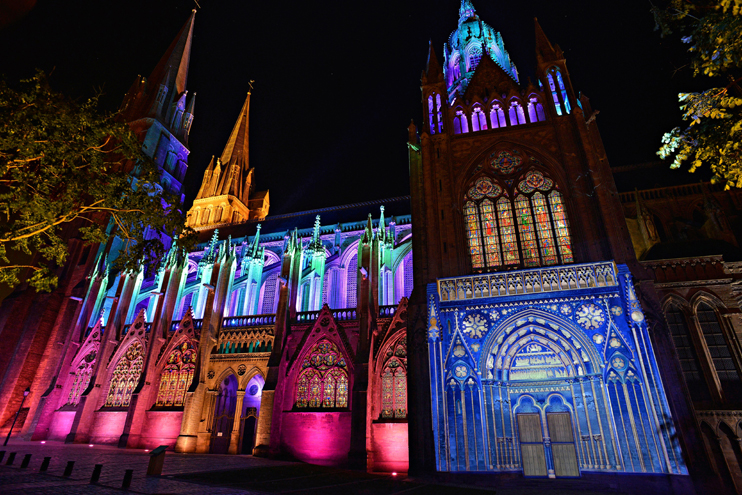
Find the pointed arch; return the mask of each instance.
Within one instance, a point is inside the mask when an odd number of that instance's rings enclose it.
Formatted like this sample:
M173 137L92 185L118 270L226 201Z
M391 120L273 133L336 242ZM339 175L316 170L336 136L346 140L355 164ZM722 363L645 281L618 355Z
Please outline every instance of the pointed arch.
M126 348L125 352L121 354L111 374L109 385L104 407L129 407L132 394L139 382L143 368L144 360L144 347L138 339L133 339Z
M491 128L494 129L503 127L507 127L507 121L505 116L505 112L501 102L496 100L491 103L489 113Z
M481 104L477 103L472 106L471 120L472 118L472 131L475 132L488 129L486 112L485 113Z

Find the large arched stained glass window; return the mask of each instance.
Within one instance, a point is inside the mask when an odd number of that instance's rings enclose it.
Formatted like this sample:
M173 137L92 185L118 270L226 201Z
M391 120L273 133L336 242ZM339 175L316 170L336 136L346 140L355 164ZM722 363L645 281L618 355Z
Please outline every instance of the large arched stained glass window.
M573 262L572 244L563 199L554 182L540 171L531 170L513 180L496 181L487 176L478 178L467 192L464 205L464 210L468 244L474 270L479 271L521 266L528 267L546 266ZM522 159L505 152L509 160L502 160L500 154L495 169L499 172L505 172L509 175L516 173Z
M176 407L183 406L186 392L192 381L195 370L196 355L196 351L193 345L189 342L182 342L170 355L164 368L161 376L157 399L156 406L167 407L171 406Z
M295 404L297 408L348 408L348 376L346 362L334 344L327 340L322 340L315 345L302 363L302 370L297 380Z
M129 407L132 394L138 383L143 367L142 345L137 340L129 346L126 352L119 360L113 372L106 400L104 407Z
M81 360L76 369L68 397L67 402L68 405L76 405L79 403L81 395L88 387L92 374L92 368L95 362L96 355L96 351L94 350L90 352Z
M403 336L389 347L382 358L384 361L381 377L381 401L382 403L381 418L388 419L401 419L407 417L407 394L406 367L407 363L406 344L406 336Z

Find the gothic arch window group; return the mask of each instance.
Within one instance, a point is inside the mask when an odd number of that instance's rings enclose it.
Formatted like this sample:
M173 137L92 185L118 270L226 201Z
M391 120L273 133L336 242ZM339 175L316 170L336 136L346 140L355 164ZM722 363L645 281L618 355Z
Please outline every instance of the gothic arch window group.
M346 362L336 345L327 340L317 342L303 360L296 385L295 406L300 409L309 408L348 408L348 390L349 384L347 366Z
M518 174L523 158L519 155L504 151L492 154L490 166L492 171L511 175L512 179L500 178L496 176L482 175L472 183L464 198L465 227L473 267L475 271L489 271L502 268L547 266L574 262L572 243L564 199L555 182L542 172L534 168Z
M541 98L535 94L531 94L523 101L518 97L514 97L507 100L493 100L485 104L478 102L473 103L469 109L459 106L453 109L453 126L454 134L463 134L485 130L545 121L546 117Z
M407 363L406 336L405 334L388 347L381 359L383 360L383 364L381 374L381 413L380 415L382 419L403 419L407 417Z
M156 406L167 407L179 407L184 405L185 394L192 381L195 372L196 350L190 342L184 342L170 353L161 375L159 388L156 402Z
M128 348L125 353L119 360L112 374L110 382L109 389L104 407L129 407L132 394L138 383L143 367L143 349L140 342L134 341Z

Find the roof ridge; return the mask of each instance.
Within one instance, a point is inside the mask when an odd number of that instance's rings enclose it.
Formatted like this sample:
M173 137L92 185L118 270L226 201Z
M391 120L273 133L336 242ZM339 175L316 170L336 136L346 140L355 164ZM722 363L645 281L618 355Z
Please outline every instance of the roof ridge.
M268 216L261 220L251 220L247 223L256 222L260 222L272 220L277 220L318 213L337 211L343 209L348 209L363 206L371 206L380 204L386 202L393 202L411 198L410 194L409 195L401 196L376 200L367 201L336 206L317 209L295 212L272 216Z

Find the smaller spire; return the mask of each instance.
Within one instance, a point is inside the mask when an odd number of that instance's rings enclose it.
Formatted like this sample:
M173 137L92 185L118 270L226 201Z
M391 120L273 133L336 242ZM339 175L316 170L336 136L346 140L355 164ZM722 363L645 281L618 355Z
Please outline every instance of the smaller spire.
M561 58L548 39L540 25L537 18L534 17L536 41L536 52L539 63L559 60Z
M256 230L256 234L253 241L250 251L251 252L251 256L253 259L257 257L259 251L259 247L260 233L262 226L262 224L258 224Z
M425 75L427 78L427 84L438 82L443 79L443 74L441 66L437 58L435 51L433 47L432 40L429 40L429 52L428 59L426 67Z
M312 240L307 247L307 249L316 253L324 253L324 247L322 244L320 237L320 229L321 225L320 220L320 215L317 215L315 221L313 229Z
M203 261L209 263L213 263L216 259L216 251L219 238L218 236L219 230L215 229L214 233L209 243L208 250L207 254L204 256Z
M214 169L214 164L215 158L212 154L211 160L204 174L201 186L198 192L196 199L201 199L205 197L208 197L209 191L208 191Z
M380 218L377 230L377 235L381 241L384 241L386 237L386 229L384 213L384 208L383 204L380 207Z
M470 0L462 0L459 11L459 25L466 21L470 18L476 15L475 8Z
M372 216L370 212L367 219L367 223L362 239L361 243L370 243L373 239L373 235Z
M195 101L197 92L194 92L189 101L186 109L186 113L193 115L194 113Z

